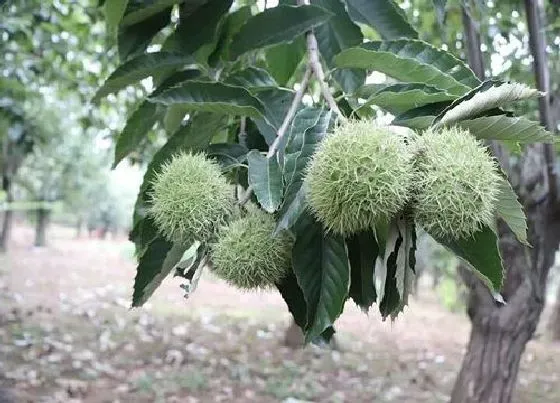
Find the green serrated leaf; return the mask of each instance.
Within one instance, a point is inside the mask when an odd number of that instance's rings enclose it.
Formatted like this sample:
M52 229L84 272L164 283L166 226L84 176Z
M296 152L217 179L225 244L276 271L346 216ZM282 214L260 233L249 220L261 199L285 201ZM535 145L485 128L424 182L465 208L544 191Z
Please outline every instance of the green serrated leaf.
M509 227L516 236L518 240L526 246L530 246L527 236L527 226L526 217L522 206L519 202L516 194L512 187L505 177L499 182L499 192L496 204L496 213Z
M163 121L163 125L165 130L167 134L172 134L179 129L185 117L188 112L188 108L181 105L172 105L167 108ZM155 106L156 104L151 103Z
M142 54L146 49L153 39L155 35L170 23L171 7L153 15L141 23L133 25L120 29L117 37L118 51L121 62Z
M142 306L159 286L165 277L172 271L176 264L180 262L183 255L187 247L179 244L174 244L162 238L155 238L150 244L145 252L139 260L135 280L132 307L137 307Z
M290 43L283 43L266 49L265 53L268 70L278 83L281 86L286 86L289 81L292 77L303 59L306 52L305 40L302 35Z
M302 186L305 167L312 156L318 144L325 135L332 115L330 111L325 111L318 108L305 108L297 113L292 124L285 150L283 173L283 181L285 185L285 191L284 200L280 209L278 222L276 231L291 228L305 209L305 193Z
M379 234L378 238L379 252L376 262L375 271L375 285L378 302L380 305L380 309L384 317L391 313L392 309L385 313L388 300L392 300L396 294L397 304L399 300L395 277L396 271L396 260L399 249L402 242L402 237L395 219L388 223L382 230L380 229L375 233ZM392 297L388 299L386 297L387 290ZM382 309L381 304L384 304Z
M291 271L290 274L283 279L281 283L277 285L279 291L287 305L289 310L293 317L296 324L303 330L307 325L307 307L303 292L297 282L296 276Z
M250 91L253 89L260 89L270 87L278 87L278 85L272 76L266 70L249 66L248 68L235 72L229 76L227 78L224 82L232 85L245 87Z
M219 39L221 27L224 22L224 18L232 4L232 0L210 0L199 6L194 10L182 9L180 15L179 23L173 33L167 38L162 47L162 50L191 56L193 60L195 60L202 64L206 64L209 57L215 49Z
M265 139L268 145L272 144L276 138L277 132L281 125L289 109L295 95L294 91L278 88L272 88L259 91L255 95L265 108L264 119L254 119L254 121L262 135ZM280 149L282 149L283 143L280 144Z
M308 342L318 336L331 326L342 312L348 293L350 278L350 273L344 240L340 236L332 234L325 234L320 224L315 221L310 216L306 216L303 220L299 220L293 252L293 268L299 285L303 292L307 307L306 341Z
M448 52L438 49L427 43L419 40L403 40L377 41L369 42L360 46L344 50L334 58L337 67L352 68L358 68L379 71L401 81L408 82L420 82L448 92L453 95L461 96L480 83L472 71L461 61Z
M116 167L120 161L137 148L145 137L147 133L154 125L159 116L160 116L157 105L144 100L140 105L132 114L128 119L124 128L117 139L113 167Z
M265 110L263 104L248 91L244 88L240 87L227 85L216 82L190 81L183 84L164 91L160 94L149 98L151 101L161 103L167 105L180 104L194 111L202 111L247 116L254 118L263 118L265 114Z
M451 126L460 121L470 119L481 115L484 111L489 111L507 105L508 103L539 97L541 92L530 88L523 84L513 83L505 83L499 80L488 80L455 101L434 120L435 126Z
M113 0L105 3L104 6L105 17L107 28L107 32L112 33L116 32L119 25L125 12L129 0Z
M230 54L230 46L233 37L252 15L251 6L248 5L241 7L235 11L228 13L222 26L221 33L214 53L210 58L210 65L215 66L219 60L228 61L231 59Z
M152 16L176 4L180 4L186 0L156 0L141 7L137 7L133 10L127 13L122 20L121 26L125 27L131 25L136 24L143 21ZM112 3L117 0L111 0L106 3Z
M372 105L376 105L384 109L393 114L400 114L412 109L437 102L452 101L457 97L437 88L420 83L411 83L405 84L401 83L387 86L381 89L371 96L367 100L360 108L364 108Z
M352 19L358 22L366 24L374 28L384 39L393 39L402 37L417 38L418 34L409 23L403 10L392 0L346 0L348 11Z
M403 217L397 221L397 224L402 240L396 259L396 272L395 276L397 289L400 298L400 302L396 309L391 312L392 319L395 319L398 314L404 310L404 307L408 305L408 297L413 287L415 274L415 269L416 233L414 221Z
M418 130L424 130L431 126L432 123L436 116L448 106L450 105L451 101L445 101L443 102L433 103L409 110L397 116L392 122L393 125L407 127Z
M355 234L346 241L351 272L351 278L349 291L349 295L362 310L367 313L372 304L376 302L377 295L375 288L375 266L379 250L374 231L370 230Z
M457 125L465 129L469 130L471 134L480 139L511 141L521 143L555 143L557 140L553 134L549 132L537 122L532 121L522 117L512 117L504 115L498 115L496 116L487 116L469 120L464 120L457 123Z
M120 66L114 71L97 92L93 99L96 102L107 95L115 92L135 83L156 73L160 73L164 70L168 71L172 71L181 67L187 63L187 59L184 56L173 53L163 52L156 52L140 55L126 62Z
M439 243L449 249L469 264L474 271L493 292L499 292L502 286L504 274L504 270L501 257L498 246L498 239L496 234L491 228L486 226L469 238L459 240L434 238Z
M249 183L253 188L254 193L262 207L267 212L272 213L278 209L282 201L283 190L281 169L276 158L268 158L257 151L253 150L247 156L249 166L248 171Z
M240 30L233 38L230 49L232 57L236 58L249 51L285 42L291 42L298 36L311 29L322 24L331 18L332 14L320 7L310 5L294 6L279 5L273 8L269 8L249 19L246 24L242 26Z
M245 146L235 143L219 143L215 144L212 144L207 148L206 153L209 157L216 159L224 171L230 170L232 168L245 165L244 164L247 160L247 155L249 151Z
M363 42L363 36L359 27L353 23L346 11L344 4L341 0L316 0L315 4L333 13L335 15L325 23L319 26L314 30L320 52L330 70L334 67L333 60L334 56L344 49L358 45ZM356 69L344 69L333 71L333 78L336 80L346 93L350 93L364 84L367 72Z

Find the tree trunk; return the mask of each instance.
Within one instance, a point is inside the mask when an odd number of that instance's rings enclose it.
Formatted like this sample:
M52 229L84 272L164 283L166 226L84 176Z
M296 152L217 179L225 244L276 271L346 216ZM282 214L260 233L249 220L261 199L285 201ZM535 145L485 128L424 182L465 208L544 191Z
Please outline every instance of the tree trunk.
M479 279L465 268L460 272L469 290L468 313L472 323L471 337L451 398L451 403L510 403L512 399L522 354L527 343L533 335L544 306L547 276L554 259L560 238L560 214L558 210L556 195L556 177L553 169L554 155L548 146L537 145L528 147L519 164L519 181L515 187L526 210L529 232L530 249L521 245L504 225L500 223L500 247L506 270L505 282L501 294L507 304L497 302ZM525 0L532 55L535 61L535 72L538 90L548 92L549 88L544 36L542 32L541 1ZM549 129L553 128L547 99L541 99L540 104L541 123ZM474 26L464 14L464 22L467 38L477 37ZM506 170L512 169L507 164L502 164ZM469 52L475 52L474 47L469 47ZM500 160L503 154L495 153ZM475 60L469 53L469 61Z
M13 216L13 211L9 209L4 212L3 216L2 226L0 234L0 251L4 252L8 249L8 245L12 226ZM13 196L11 190L11 182L8 176L4 175L2 178L2 189L6 194L6 201L9 203L13 202Z
M48 224L50 214L49 210L40 207L37 211L37 215L35 237L35 247L42 247L46 246L46 231Z
M76 239L80 239L82 236L83 224L84 220L82 216L79 216L76 221L76 225L75 228L76 232L75 233L75 237Z
M505 225L500 225L500 247L507 272L502 294L506 302L505 305L496 301L481 281L471 272L465 269L461 270L461 274L470 292L467 311L472 323L471 336L461 369L452 393L451 403L507 403L511 402L521 358L527 342L532 338L544 306L547 274L554 261L556 247L560 238L560 229L558 213L546 214L549 207L547 203L531 207L527 212L530 225L529 238L533 247L529 251L521 246L510 232L506 232Z
M560 285L558 285L556 299L552 315L551 316L548 325L552 341L560 341Z

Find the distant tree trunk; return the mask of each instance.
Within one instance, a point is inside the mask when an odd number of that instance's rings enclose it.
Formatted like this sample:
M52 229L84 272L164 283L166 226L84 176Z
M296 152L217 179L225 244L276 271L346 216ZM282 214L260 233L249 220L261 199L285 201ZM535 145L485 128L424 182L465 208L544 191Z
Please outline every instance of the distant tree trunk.
M76 229L75 237L76 239L80 239L82 235L83 226L84 220L82 216L78 216L78 217L76 221L75 231Z
M501 293L508 304L503 305L495 301L481 281L470 271L463 267L461 274L470 291L467 308L472 324L471 336L461 369L452 392L451 403L510 403L512 399L521 357L527 342L532 338L544 306L547 274L554 262L555 253L560 239L560 213L557 206L556 191L556 179L551 167L554 162L554 157L546 146L536 145L528 148L521 161L520 179L517 189L525 206L529 228L529 238L532 248L527 249L519 243L504 225L500 224L500 247L506 269L506 279ZM539 27L543 26L539 14L542 10L540 1L526 0L527 19L538 87L541 91L548 91L548 80L544 37ZM540 99L541 123L551 129L550 111L547 99ZM478 35L468 17L464 15L466 38ZM537 194L535 189L544 188L546 192ZM475 60L469 53L469 61ZM475 51L474 47L469 47L469 51Z
M551 316L549 324L548 324L552 340L556 341L560 341L560 284L557 289L556 299L553 312Z
M0 234L0 251L4 252L7 250L11 232L13 217L13 211L8 209L4 212L3 217L2 226ZM11 189L11 180L7 175L3 175L2 180L2 189L6 194L6 201L9 203L13 202L13 197Z
M46 232L50 215L50 211L48 209L40 208L37 211L36 227L35 236L35 247L42 247L46 246Z

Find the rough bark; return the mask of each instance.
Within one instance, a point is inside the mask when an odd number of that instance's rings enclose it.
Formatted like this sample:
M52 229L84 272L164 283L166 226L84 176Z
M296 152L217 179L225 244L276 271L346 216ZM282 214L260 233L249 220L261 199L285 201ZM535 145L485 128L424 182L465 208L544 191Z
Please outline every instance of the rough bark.
M482 283L467 269L462 269L461 274L470 291L467 309L472 325L470 340L451 398L451 403L508 403L512 401L521 358L527 342L532 338L544 306L547 274L553 264L560 237L560 218L556 198L556 177L550 168L554 161L554 157L547 146L537 145L528 147L519 167L519 181L516 188L526 209L529 228L529 239L532 245L530 249L523 247L504 226L500 224L500 248L506 269L506 278L502 292L506 305L496 302ZM543 92L549 89L544 38L538 27L542 26L539 14L539 1L525 0L530 35L531 49L534 57L538 88ZM541 123L549 129L553 127L547 100L540 101ZM478 33L472 31L474 26L464 19L467 39Z
M7 250L10 237L13 219L13 212L10 210L6 210L3 215L2 226L0 232L0 251L4 252ZM13 200L13 196L11 190L11 181L7 175L3 175L2 180L2 189L6 194L6 201L10 204Z
M47 238L46 231L48 224L50 214L49 210L42 208L37 210L36 224L35 237L35 241L34 245L37 247L42 247L46 246L46 240Z

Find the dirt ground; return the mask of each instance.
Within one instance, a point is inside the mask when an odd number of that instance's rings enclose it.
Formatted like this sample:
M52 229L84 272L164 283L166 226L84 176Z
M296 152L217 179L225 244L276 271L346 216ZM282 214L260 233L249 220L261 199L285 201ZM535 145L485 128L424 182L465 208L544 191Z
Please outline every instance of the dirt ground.
M469 325L465 315L448 313L428 290L424 291L412 301L409 309L394 323L382 322L375 309L366 317L350 301L337 325L340 350L325 350L313 346L295 350L282 346L284 332L289 323L289 315L280 295L273 293L242 293L205 274L194 296L185 301L177 279L168 279L144 308L129 310L130 298L135 269L131 246L125 239L107 240L74 239L71 230L52 229L49 248L32 248L33 233L27 228L16 228L10 254L0 256L0 386L12 389L20 402L188 402L446 402L468 337ZM530 343L521 364L516 402L560 402L560 346L548 343L541 337Z

